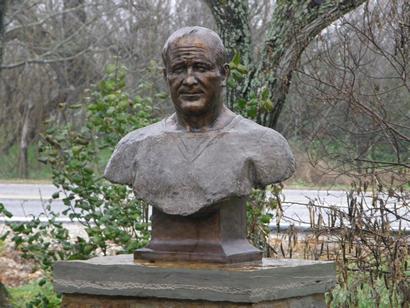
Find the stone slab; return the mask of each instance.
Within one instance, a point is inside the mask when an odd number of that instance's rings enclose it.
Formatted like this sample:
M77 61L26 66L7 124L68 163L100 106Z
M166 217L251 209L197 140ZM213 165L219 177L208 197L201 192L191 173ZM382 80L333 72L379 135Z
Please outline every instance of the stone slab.
M99 257L84 261L61 261L56 263L54 267L54 285L57 292L65 294L81 294L111 296L118 296L182 300L197 300L219 302L248 303L254 303L320 294L324 293L334 286L336 282L336 272L334 262L287 259L263 259L260 263L234 264L167 263L153 263L138 261L134 261L132 255L121 255L112 257Z
M178 300L159 299L147 298L134 298L112 297L101 296L79 295L63 295L62 308L146 308L224 308L327 308L323 294L316 294L307 296L273 301L268 301L257 303L243 303L221 302L200 301Z

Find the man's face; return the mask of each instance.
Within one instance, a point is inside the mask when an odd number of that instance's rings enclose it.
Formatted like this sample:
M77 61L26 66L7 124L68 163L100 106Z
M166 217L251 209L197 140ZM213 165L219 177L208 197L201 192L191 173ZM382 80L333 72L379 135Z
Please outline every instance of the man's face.
M167 59L167 63L165 71L165 76L169 86L172 100L177 111L181 112L187 115L200 115L214 112L222 103L221 93L222 91L222 85L226 78L228 73L227 66L221 73L221 68L217 66L215 53L206 41L200 37L194 36L187 36L179 39L171 44L168 50Z

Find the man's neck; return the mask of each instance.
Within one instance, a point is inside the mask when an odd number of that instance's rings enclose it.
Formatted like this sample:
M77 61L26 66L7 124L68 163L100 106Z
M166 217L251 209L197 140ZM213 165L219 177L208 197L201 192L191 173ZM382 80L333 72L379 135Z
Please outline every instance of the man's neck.
M187 115L176 112L175 116L172 120L174 129L189 132L202 132L214 130L223 128L232 121L232 120L236 115L223 105L219 111L220 112L214 112L209 115L197 115L199 116L191 115Z

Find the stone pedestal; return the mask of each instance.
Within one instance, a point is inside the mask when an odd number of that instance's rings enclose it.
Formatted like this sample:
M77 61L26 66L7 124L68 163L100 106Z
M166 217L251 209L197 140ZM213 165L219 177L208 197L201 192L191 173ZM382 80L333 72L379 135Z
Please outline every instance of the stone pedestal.
M56 263L54 269L54 283L56 291L63 294L63 307L77 308L94 307L228 307L326 307L324 300L324 293L335 285L336 277L335 266L333 262L310 261L304 260L287 260L263 259L260 263L236 264L224 265L220 264L180 263L155 263L134 261L132 255L123 255L112 257L99 257L84 261L64 261Z

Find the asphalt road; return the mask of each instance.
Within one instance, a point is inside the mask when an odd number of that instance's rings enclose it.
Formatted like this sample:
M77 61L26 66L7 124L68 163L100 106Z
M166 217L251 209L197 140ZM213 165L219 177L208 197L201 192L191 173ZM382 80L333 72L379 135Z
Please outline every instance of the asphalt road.
M0 202L4 204L7 210L9 210L16 217L27 217L31 215L37 216L44 212L44 208L51 202L51 209L56 212L60 212L65 208L61 200L52 200L52 194L59 191L55 186L47 184L0 184ZM286 208L290 202L293 208L298 203L306 203L310 200L314 200L322 202L331 203L340 206L346 204L346 194L342 191L325 191L303 190L284 190L283 198Z
M59 190L52 185L42 184L5 184L0 183L0 203L4 204L7 210L13 214L12 220L19 221L23 221L28 220L32 216L44 215L46 206L50 205L52 211L59 213L66 208L61 200L52 200L51 195ZM345 191L329 190L290 190L286 189L282 194L284 215L280 223L284 225L293 224L306 227L310 225L310 213L307 204L311 201L324 207L321 211L324 221L328 220L327 209L328 206L334 206L347 212L347 197ZM410 218L407 209L401 209L400 214ZM397 200L389 199L389 203L392 208ZM364 200L370 207L371 201L370 197ZM403 226L410 227L410 223L405 221ZM69 219L62 216L61 221L69 221ZM0 217L0 221L8 220L3 217ZM394 214L390 219L395 220Z

